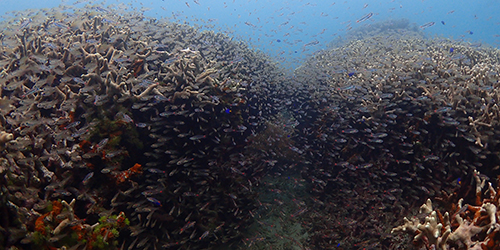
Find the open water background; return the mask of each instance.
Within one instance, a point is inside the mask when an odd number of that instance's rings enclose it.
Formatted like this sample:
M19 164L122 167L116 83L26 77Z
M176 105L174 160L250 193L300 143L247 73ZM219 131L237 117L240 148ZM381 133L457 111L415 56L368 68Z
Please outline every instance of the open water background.
M114 1L47 1L3 0L1 11L6 12L23 10L33 8L51 8L61 4L82 7L86 5L110 6L115 8L144 11L145 15L160 19L166 18L172 21L197 25L204 29L224 32L272 56L286 68L293 69L300 66L301 62L317 51L326 48L330 42L346 36L347 32L360 26L369 26L376 22L394 19L406 18L419 26L431 22L436 24L424 30L428 36L439 36L468 41L474 44L484 46L488 44L495 47L500 46L500 2L495 0L481 1L452 0L436 1L398 1L394 0L374 1L316 1L242 0L212 1L196 0ZM355 22L369 13L374 13L372 17L363 22ZM315 45L304 45L317 42ZM5 18L12 18L8 14Z

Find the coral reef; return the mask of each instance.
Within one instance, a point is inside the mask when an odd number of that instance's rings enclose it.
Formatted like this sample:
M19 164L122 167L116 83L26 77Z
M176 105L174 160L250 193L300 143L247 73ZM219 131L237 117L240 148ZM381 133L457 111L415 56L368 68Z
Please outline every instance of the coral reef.
M488 176L499 176L499 120L496 114L497 104L500 98L497 94L499 65L499 50L486 47L474 47L469 43L440 38L426 39L410 25L402 23L406 30L398 32L398 25L388 24L374 24L374 33L366 29L352 33L356 38L317 53L295 70L295 77L268 99L280 99L281 93L288 93L281 110L290 110L297 122L294 144L303 154L302 176L310 185L314 202L308 211L316 215L309 222L314 231L309 239L315 247L328 248L333 245L343 249L371 248L396 249L405 247L389 231L414 209L430 198L444 191L451 192L458 186L457 181L473 174L474 169ZM433 224L433 216L428 216L429 223ZM376 34L380 30L383 35Z
M419 215L410 219L404 218L405 224L392 229L391 233L404 232L414 236L413 243L418 246L422 246L426 249L437 249L441 250L454 249L468 249L495 250L500 249L500 216L498 212L500 207L500 189L498 185L500 181L499 177L496 190L490 182L486 182L486 177L480 175L476 170L473 177L476 187L476 201L472 204L464 203L464 198L460 198L451 211L447 211L443 214L440 210L433 208L432 202L429 198L426 203L421 206ZM422 216L425 216L425 220L421 221Z
M127 227L129 223L123 212L117 215L105 216L101 217L98 222L92 225L87 224L76 216L74 212L74 208L76 201L74 198L69 204L65 201L52 201L46 208L51 211L39 216L34 223L34 231L27 237L22 240L22 244L33 243L37 248L44 249L67 247L65 248L74 247L81 249L117 249L118 244L117 239L121 230Z
M264 155L261 156L277 161L291 163L295 163L300 161L302 152L295 146L292 138L294 137L296 124L293 117L287 117L283 114L279 113L268 121L265 125L265 129L258 134L253 135L248 138L250 142L247 151L256 151Z
M244 160L251 157L257 162L259 152L245 151L249 136L263 129L263 116L272 112L262 104L263 88L284 74L265 56L223 34L204 31L188 26L145 17L142 13L131 11L109 11L103 7L90 6L67 13L63 6L48 10L37 10L29 24L21 28L10 25L20 20L11 20L1 23L6 30L0 48L0 115L2 138L0 156L0 185L3 199L0 204L5 219L0 222L1 245L9 247L72 247L80 249L121 247L131 249L184 248L208 248L222 244L235 245L242 236L240 230L252 220L251 213L256 207L254 185L258 185L260 177L273 167L268 164L252 165ZM124 227L120 221L126 217L130 227Z
M14 139L14 135L10 133L8 133L4 131L0 131L0 150L3 150L5 147L6 143L13 140Z
M500 175L500 119L498 86L500 66L500 51L445 39L425 39L408 20L392 21L353 31L351 40L314 54L290 77L266 56L223 34L147 17L136 11L111 11L97 5L67 12L63 6L51 10L34 10L32 19L17 18L27 13L14 13L14 20L2 22L0 54L0 213L0 245L13 248L146 249L283 248L310 249L397 249L405 246L389 231L424 201L445 192L441 199L444 215L430 202L422 207L423 217L406 221L405 225L396 229L416 233L415 242L422 248L475 248L498 249L498 188L487 184L486 176ZM20 21L30 21L29 25L15 26Z

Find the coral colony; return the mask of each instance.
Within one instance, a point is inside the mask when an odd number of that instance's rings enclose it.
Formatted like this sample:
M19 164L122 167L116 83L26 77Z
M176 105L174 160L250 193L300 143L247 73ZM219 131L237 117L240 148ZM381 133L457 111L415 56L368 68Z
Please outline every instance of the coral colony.
M452 204L453 211L447 211L443 214L438 210L434 210L430 199L420 207L420 214L426 217L421 222L416 216L410 219L404 218L405 224L392 229L390 233L404 232L415 235L413 241L416 245L437 249L451 249L455 248L462 249L498 249L500 245L500 226L499 221L500 217L498 211L500 207L500 188L494 188L490 182L486 182L486 177L480 177L479 172L475 171L474 176L476 200L471 204L464 204L464 200L462 197L456 204Z
M317 52L300 66L291 77L267 56L223 34L147 17L140 13L93 6L70 10L65 6L31 13L14 13L15 19L3 22L0 53L0 248L15 249L269 249L500 249L499 203L500 129L499 86L500 54L497 49L442 38L426 39L419 27L404 20L376 23L350 31L347 40L334 40L329 49ZM370 19L371 13L358 21Z

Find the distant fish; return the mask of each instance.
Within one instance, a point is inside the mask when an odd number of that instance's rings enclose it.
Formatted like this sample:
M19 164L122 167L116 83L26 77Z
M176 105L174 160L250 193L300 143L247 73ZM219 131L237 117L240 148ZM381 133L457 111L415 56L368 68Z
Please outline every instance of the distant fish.
M155 198L151 197L148 197L147 200L151 202L156 206L160 206L161 207L162 205L160 201Z
M79 77L76 77L72 78L73 81L79 84L85 84L86 82L80 78Z
M80 124L80 121L76 121L72 123L71 123L64 127L64 129L68 129L76 127Z
M443 21L440 22L444 25L445 25L447 24Z
M256 28L257 26L249 22L245 22L246 25L249 26Z
M123 153L123 150L116 150L114 151L113 151L106 153L105 158L108 159L114 158L115 156L119 156L118 155Z
M132 118L128 115L124 113L122 113L122 120L127 123L132 123L134 122Z
M115 23L116 21L104 18L102 18L102 21L108 23Z
M356 21L358 23L362 22L366 20L367 20L373 16L373 13L371 12L367 14L361 18Z
M97 152L98 152L102 151L103 147L108 143L109 139L110 138L106 138L102 140L98 143L98 144L94 146Z
M58 22L54 22L53 24L57 27L63 29L70 29L70 27L62 23Z
M290 22L288 21L285 22L280 24L278 27L281 27L286 25Z
M208 230L206 231L200 236L198 240L201 240L205 238L209 235L209 231Z
M195 141L193 140L200 140L204 138L206 138L206 136L204 135L194 135L196 136L192 136L188 139Z
M476 42L478 43L474 43L469 46L477 48L482 46L482 43L480 42Z
M179 58L176 57L171 57L173 58L166 59L164 63L166 64L170 64L174 62Z
M342 133L349 134L354 134L358 132L358 130L356 129L350 128L352 129L346 129L341 131Z
M91 172L85 176L82 182L84 184L82 185L87 185L92 177L93 177L94 173L95 172Z
M319 44L319 41L315 40L316 41L312 41L310 42L305 44L304 47L309 46L311 46Z
M94 9L98 11L105 12L106 13L110 13L110 11L98 6L94 6L96 7L91 7Z
M52 49L57 49L58 47L52 43L47 43L41 46L46 47L48 47Z
M425 29L434 25L436 23L434 22L429 22L420 26L421 29Z
M33 87L33 89L32 89L26 93L21 96L23 98L24 98L29 95L32 94L33 94L40 91L40 88L38 87Z
M32 19L30 18L28 19L26 19L21 23L19 29L18 27L18 31L23 29L29 25L32 21Z
M192 227L196 224L196 221L191 221L193 222L188 222L180 229L179 234L181 234L186 230Z

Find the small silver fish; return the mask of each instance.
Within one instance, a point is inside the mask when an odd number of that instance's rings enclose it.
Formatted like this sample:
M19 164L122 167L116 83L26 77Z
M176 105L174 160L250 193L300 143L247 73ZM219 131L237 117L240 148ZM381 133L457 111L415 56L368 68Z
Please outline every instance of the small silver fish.
M421 29L425 29L434 25L436 23L434 22L429 22L420 26Z
M207 137L204 135L196 135L191 137L188 139L195 141L195 140L199 140Z
M26 19L21 23L19 29L18 27L18 31L23 29L29 25L32 21L32 19L30 18L28 19Z
M102 140L96 145L95 146L97 152L100 152L104 146L108 143L109 139L110 138L106 138Z
M91 172L85 176L82 182L83 185L87 185L92 177L93 177L94 173L95 172Z
M373 12L372 14L371 12L367 14L356 21L356 23L359 23L367 20L373 16Z

